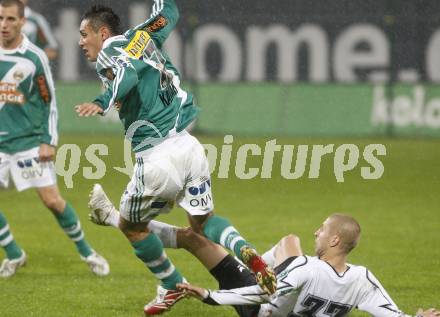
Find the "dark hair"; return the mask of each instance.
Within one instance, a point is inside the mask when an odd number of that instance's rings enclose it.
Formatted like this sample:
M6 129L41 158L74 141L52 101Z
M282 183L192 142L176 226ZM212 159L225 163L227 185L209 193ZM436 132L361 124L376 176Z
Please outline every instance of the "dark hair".
M6 7L17 6L18 8L19 17L21 18L24 17L24 4L19 0L0 0L0 6Z
M117 35L121 34L120 18L111 8L103 5L93 5L89 10L84 13L82 20L88 20L92 29L96 32L103 26L108 27L112 35Z

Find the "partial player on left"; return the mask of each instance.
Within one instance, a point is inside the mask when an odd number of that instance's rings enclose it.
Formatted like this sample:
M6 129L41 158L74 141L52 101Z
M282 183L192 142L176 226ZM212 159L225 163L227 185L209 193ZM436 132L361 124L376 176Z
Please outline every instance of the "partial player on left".
M12 178L18 191L22 191L29 188L35 188L41 201L54 215L60 227L76 246L82 260L86 262L94 274L102 276L109 274L109 266L106 260L92 249L86 240L77 215L73 207L62 198L57 185L54 163L55 149L58 141L57 126L58 117L53 79L46 54L36 46L21 32L25 22L23 2L16 0L0 0L0 184L0 188L9 186L9 179ZM19 268L26 262L26 253L15 243L4 215L0 211L0 246L5 249L7 258L3 261L0 267L0 277L8 277L14 275Z

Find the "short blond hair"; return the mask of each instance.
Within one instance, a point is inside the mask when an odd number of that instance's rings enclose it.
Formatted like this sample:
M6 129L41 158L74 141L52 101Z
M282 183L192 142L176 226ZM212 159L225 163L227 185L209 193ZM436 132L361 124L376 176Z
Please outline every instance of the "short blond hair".
M353 217L344 214L338 213L334 213L329 218L331 222L331 230L339 236L341 240L341 247L343 251L347 254L356 247L359 241L361 232L361 228L359 224Z
M17 6L18 10L19 17L22 18L24 17L24 10L25 6L24 5L20 0L0 0L0 6L7 7Z

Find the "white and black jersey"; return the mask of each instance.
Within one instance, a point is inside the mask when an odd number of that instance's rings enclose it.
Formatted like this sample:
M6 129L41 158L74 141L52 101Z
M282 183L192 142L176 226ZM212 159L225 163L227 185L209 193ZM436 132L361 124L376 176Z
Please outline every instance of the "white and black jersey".
M228 290L210 291L206 303L217 305L255 305L262 304L258 314L259 317L266 316L294 317L298 316L337 317L345 316L354 308L367 312L374 316L383 317L397 317L406 316L398 308L373 274L365 267L348 264L346 271L341 274L336 272L332 266L316 257L300 256L289 260L284 266L282 271L277 274L278 283L276 293L269 297L258 285Z

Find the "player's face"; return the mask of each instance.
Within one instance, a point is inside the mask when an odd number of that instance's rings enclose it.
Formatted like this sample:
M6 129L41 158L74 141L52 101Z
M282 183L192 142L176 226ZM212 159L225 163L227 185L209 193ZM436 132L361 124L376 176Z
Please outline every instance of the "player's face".
M98 56L99 52L102 48L104 40L102 36L101 32L95 32L91 26L88 20L82 20L80 27L80 36L79 45L83 51L87 59L92 62L96 61Z
M19 9L16 5L4 7L0 5L0 42L2 47L8 49L12 49L18 46L21 40L21 30L25 22L25 18L19 16Z
M315 232L315 253L320 257L322 257L326 252L329 248L329 243L332 235L330 223L330 219L328 217L324 222Z

